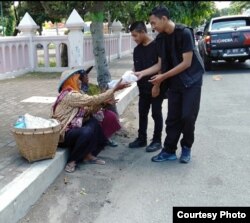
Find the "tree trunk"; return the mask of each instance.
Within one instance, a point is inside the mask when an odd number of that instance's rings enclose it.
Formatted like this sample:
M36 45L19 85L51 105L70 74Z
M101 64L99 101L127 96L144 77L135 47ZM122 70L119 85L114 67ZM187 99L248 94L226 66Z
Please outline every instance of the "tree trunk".
M103 24L104 16L104 2L102 1L94 1L91 9L92 17L92 22L90 26L90 30L92 35L93 49L93 54L95 58L95 63L97 74L97 80L98 84L102 91L106 90L108 87L108 83L111 79L111 76L109 71L108 66L104 44Z
M108 87L108 82L112 81L111 80L111 76L109 71L108 66L104 44L103 24L104 16L104 2L102 1L95 1L93 4L92 11L91 9L92 15L92 22L90 26L90 30L92 35L93 50L93 54L95 58L95 65L97 73L97 81L101 91L105 91ZM116 105L110 107L110 110L112 110L118 114L117 111Z
M97 73L97 80L98 84L102 90L106 90L107 88L107 83L111 80L111 76L109 71L107 62L105 49L104 44L103 25L103 23L93 21L91 24L90 28L92 36L93 48L93 53L95 58L95 62Z

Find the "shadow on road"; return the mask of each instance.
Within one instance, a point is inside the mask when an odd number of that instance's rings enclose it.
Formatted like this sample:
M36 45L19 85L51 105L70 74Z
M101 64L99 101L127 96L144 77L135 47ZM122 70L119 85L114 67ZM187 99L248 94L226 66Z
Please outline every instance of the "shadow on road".
M248 72L250 75L249 69L250 71L250 60L245 61L247 62L242 63L235 61L237 62L227 62L223 61L213 62L212 66L212 70L208 72L205 73L209 74L213 74L219 72L222 74L244 73Z

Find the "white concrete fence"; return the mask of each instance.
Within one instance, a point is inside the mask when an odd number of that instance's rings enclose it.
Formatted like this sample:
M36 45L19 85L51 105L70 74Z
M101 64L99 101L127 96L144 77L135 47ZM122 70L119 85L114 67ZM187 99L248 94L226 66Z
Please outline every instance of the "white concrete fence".
M37 25L28 13L26 13L17 28L21 31L21 35L13 37L0 37L0 79L5 79L24 74L28 72L61 72L66 69L76 66L85 66L94 65L95 62L93 52L91 35L84 34L82 31L84 26L84 21L74 9L65 24L69 31L69 35L57 36L38 36L35 34L38 27ZM132 52L136 44L131 37L131 33L122 33L120 28L116 26L111 34L104 34L104 42L105 50L108 62L116 58L119 58ZM67 50L67 60L68 62L67 66L62 66L62 59L61 55L63 46L66 46Z

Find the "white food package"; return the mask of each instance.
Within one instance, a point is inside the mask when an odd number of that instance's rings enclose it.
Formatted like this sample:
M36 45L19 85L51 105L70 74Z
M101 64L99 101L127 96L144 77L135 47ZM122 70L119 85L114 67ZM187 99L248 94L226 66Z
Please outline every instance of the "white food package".
M127 71L123 74L122 78L122 82L131 83L132 83L138 80L138 78L134 73L133 71Z
M29 115L31 114L26 113L24 116L25 124L27 129L31 129L44 128L53 127L58 125L60 123L55 119L45 119L40 117Z
M115 87L119 80L113 80L109 82L108 85L109 89L110 89Z
M122 76L122 82L120 83L132 83L137 81L138 79L136 75L135 75L133 71L126 71ZM120 80L113 80L109 82L108 85L109 88L114 88L119 81Z

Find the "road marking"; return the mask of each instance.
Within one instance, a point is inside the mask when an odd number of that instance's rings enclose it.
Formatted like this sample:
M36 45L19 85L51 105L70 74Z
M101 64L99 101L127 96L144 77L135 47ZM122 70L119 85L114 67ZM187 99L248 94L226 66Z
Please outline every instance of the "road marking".
M47 104L51 103L54 103L56 99L56 97L49 97L37 96L33 96L31 97L30 97L21 101L21 102L36 103L49 103Z

